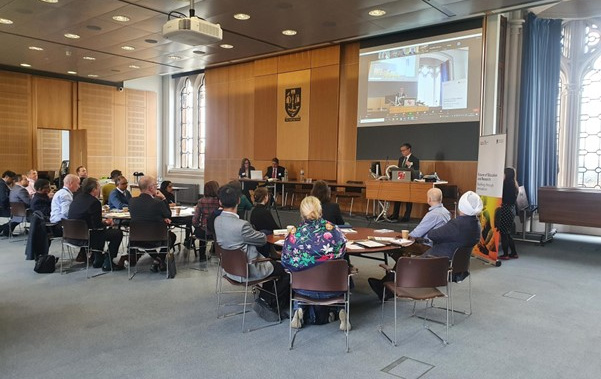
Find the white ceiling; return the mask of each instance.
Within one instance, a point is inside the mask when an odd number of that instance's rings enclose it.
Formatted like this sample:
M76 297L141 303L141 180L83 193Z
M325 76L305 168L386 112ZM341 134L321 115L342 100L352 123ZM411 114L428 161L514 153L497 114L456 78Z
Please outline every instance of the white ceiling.
M0 0L0 18L13 20L11 25L0 24L0 66L21 68L22 63L30 64L32 70L67 76L67 71L75 71L80 78L117 83L135 78L192 71L214 65L233 62L283 51L380 35L477 16L500 9L511 9L558 2L551 0L352 0L209 0L195 1L196 15L209 21L220 24L225 33L222 43L232 44L235 48L226 50L215 44L194 47L165 40L161 35L162 26L167 21L169 12L174 10L188 14L189 1L175 0L60 0L54 4L36 0ZM377 18L367 15L372 8L386 10L386 15ZM251 20L240 21L233 18L234 13L248 13ZM130 18L130 22L122 23L111 19L116 15L124 15ZM280 32L285 29L296 29L298 35L287 37ZM82 37L76 40L64 38L64 33L75 33ZM135 51L126 51L120 48L125 45L135 47ZM42 47L43 51L30 50L29 46ZM600 0L585 0L591 4L601 4ZM180 60L170 59L172 55L180 56ZM92 56L95 60L83 60Z

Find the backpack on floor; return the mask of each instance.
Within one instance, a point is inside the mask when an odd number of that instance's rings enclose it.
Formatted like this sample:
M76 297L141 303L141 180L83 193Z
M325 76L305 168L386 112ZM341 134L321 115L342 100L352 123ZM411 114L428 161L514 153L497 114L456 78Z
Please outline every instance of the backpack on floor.
M54 255L50 255L46 254L47 255L41 255L36 262L34 269L34 271L41 274L46 273L51 273L55 272L56 258Z

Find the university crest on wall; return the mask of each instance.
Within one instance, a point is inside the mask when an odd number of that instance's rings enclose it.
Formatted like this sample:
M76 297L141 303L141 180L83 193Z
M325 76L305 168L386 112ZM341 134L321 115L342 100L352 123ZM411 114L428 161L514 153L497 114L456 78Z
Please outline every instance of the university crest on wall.
M301 88L300 87L296 88L291 88L285 89L285 104L284 104L287 116L289 116L284 118L286 122L300 121L301 119L298 115L300 111L301 107Z

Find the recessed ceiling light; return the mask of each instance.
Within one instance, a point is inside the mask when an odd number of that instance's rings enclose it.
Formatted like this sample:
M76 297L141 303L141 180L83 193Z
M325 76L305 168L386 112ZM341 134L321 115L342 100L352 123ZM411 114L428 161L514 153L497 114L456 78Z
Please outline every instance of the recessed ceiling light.
M194 50L193 53L196 54L201 55L206 53L206 52L199 50Z
M378 17L382 16L386 14L386 11L379 9L375 9L370 11L367 13L371 16Z
M237 13L236 15L235 13L233 17L238 20L246 20L250 19L250 15L243 13Z
M40 47L34 46L29 46L30 51L31 50L38 51L43 51L44 49Z
M182 58L181 56L175 55L169 55L168 58L172 60L181 60Z
M93 78L97 78L99 76L95 74L90 74L86 76Z
M134 51L135 49L135 47L126 45L124 46L122 46L121 49L128 51Z
M58 0L39 0L46 3L58 3Z
M154 44L158 43L158 41L153 39L145 39L146 44L147 43Z
M126 22L130 21L130 18L126 16L122 15L116 15L111 18L114 20L120 22Z
M21 63L20 66L25 67L31 67L31 65L26 63Z
M72 39L79 39L80 37L79 35L72 33L66 33L65 32L64 37Z
M92 61L96 60L96 58L94 57L89 56L85 56L81 59Z
M134 64L130 65L127 67L134 69L139 69L140 67L141 66L133 65Z
M72 75L76 75L78 73L75 71L67 71L67 73Z
M0 24L3 24L8 25L13 24L13 21L9 19L4 18L0 18Z
M226 49L232 49L234 46L230 44L221 44L220 47Z
M297 34L297 32L298 31L289 29L287 30L283 30L282 33L283 34L287 36L293 36Z

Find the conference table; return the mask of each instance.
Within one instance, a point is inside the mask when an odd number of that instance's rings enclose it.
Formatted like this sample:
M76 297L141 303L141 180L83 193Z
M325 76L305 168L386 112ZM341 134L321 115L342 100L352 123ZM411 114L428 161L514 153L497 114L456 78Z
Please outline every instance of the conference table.
M354 227L352 228L340 228L347 239L347 247L346 254L352 256L356 256L368 259L382 261L387 264L388 253L399 251L402 246L394 244L389 241L378 241L378 239L401 239L401 233L387 229L378 229L362 227ZM277 246L282 246L286 236L283 232L282 234L273 234L267 236L267 242ZM379 242L380 246L368 248L356 244L364 241ZM373 255L382 253L383 257L381 258ZM413 242L407 242L403 245L411 244Z
M316 180L307 180L303 181L291 180L271 180L259 179L239 178L231 180L238 180L242 183L250 182L264 185L268 188L273 189L275 198L277 198L278 190L278 185L280 189L281 199L281 207L285 206L284 200L285 186L300 186L303 188L311 189ZM357 188L361 189L366 188L366 184L352 183L344 183L330 182L326 181L326 184L335 192L336 188Z

